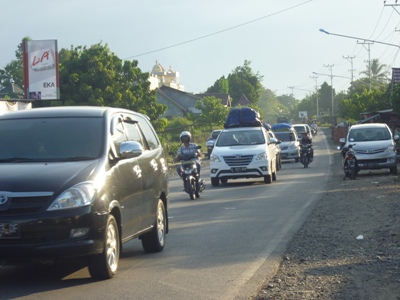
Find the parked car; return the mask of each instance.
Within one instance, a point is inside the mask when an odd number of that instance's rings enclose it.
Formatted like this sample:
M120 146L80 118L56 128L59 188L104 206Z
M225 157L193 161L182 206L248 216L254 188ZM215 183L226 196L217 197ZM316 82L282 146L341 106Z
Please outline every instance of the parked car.
M0 261L4 264L11 264L28 259L52 261L67 258L86 258L91 276L97 279L108 279L116 274L123 243L139 237L146 252L158 252L163 250L168 229L168 203L167 164L160 141L146 116L129 110L103 107L53 107L6 113L0 116Z
M397 161L395 145L395 141L400 140L398 135L393 136L388 126L383 123L367 123L363 124L357 124L350 127L348 132L346 138L340 138L340 141L345 149L349 144L353 144L352 148L356 155L358 166L360 170L371 169L381 169L388 168L393 175L397 175Z
M210 157L210 155L214 147L214 144L219 135L219 133L223 130L213 130L208 139L206 143L207 151L207 155L209 159Z
M216 142L210 158L210 173L212 186L217 186L221 183L227 183L228 179L251 178L263 178L265 183L270 183L276 180L276 174L277 170L276 163L275 143L271 142L270 137L264 127L260 126L258 127L240 127L224 129L220 134Z
M272 130L269 130L268 133L269 134L271 143L275 144L276 160L277 170L280 170L281 168L281 149L280 147L281 141L277 138Z
M312 141L313 136L312 134L311 127L307 124L294 124L293 126L297 133L299 141L301 138L301 136L303 132L306 132L309 139Z
M283 124L280 126L278 126L282 124L274 124L272 127L274 131L276 138L281 141L280 145L281 151L281 160L289 160L293 159L297 162L299 162L300 154L300 144L297 133L293 126L288 124ZM284 127L283 125L288 125Z

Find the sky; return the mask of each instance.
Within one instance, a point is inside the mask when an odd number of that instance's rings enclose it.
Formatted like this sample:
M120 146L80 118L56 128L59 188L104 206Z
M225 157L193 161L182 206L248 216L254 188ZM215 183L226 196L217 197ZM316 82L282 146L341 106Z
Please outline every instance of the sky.
M333 86L336 92L347 91L352 75L354 80L364 76L359 73L367 70L368 60L379 59L380 64L385 64L390 75L392 67L400 67L400 5L396 6L396 0L300 0L142 0L56 0L13 0L1 5L0 18L0 70L15 59L15 52L22 39L27 36L34 40L57 40L58 49L92 45L100 43L106 44L115 55L124 60L137 60L139 68L144 72L150 72L157 61L165 68L179 72L180 82L188 93L202 93L223 76L227 77L236 68L248 61L253 72L263 77L261 84L278 95L291 95L300 100L311 94L325 82ZM325 35L320 28L330 33Z

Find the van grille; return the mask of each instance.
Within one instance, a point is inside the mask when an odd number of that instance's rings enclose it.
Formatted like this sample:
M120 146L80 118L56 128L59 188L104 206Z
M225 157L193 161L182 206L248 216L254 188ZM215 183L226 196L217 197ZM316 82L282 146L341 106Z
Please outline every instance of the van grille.
M253 158L253 155L236 155L234 156L223 156L223 158L225 162L228 166L246 166L250 164Z
M39 196L31 197L27 196L21 197L14 197L9 198L7 203L0 205L0 216L5 216L20 215L40 212L48 207L49 203L48 202L51 197L45 196Z

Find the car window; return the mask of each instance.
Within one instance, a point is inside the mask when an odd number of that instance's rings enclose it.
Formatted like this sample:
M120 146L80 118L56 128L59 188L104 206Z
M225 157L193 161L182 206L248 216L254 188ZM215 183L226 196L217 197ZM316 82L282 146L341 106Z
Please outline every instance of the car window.
M102 154L104 138L103 132L104 128L104 120L101 118L44 118L0 120L0 159L5 159L16 158L38 160L64 160L72 158L79 158L86 159L99 157Z
M249 130L247 131L237 131L221 132L219 138L218 138L216 146L223 146L244 145L248 145L261 144L265 143L265 139L263 134L261 130Z
M140 128L143 134L145 140L147 141L149 149L153 150L158 148L160 147L160 143L156 133L154 131L149 121L144 118L140 116L135 116L139 123Z

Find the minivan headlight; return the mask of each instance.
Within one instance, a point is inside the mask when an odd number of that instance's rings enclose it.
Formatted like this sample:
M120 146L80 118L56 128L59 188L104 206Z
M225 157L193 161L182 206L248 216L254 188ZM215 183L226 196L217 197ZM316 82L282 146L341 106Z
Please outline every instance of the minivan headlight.
M92 182L85 182L76 185L70 188L65 191L49 206L48 210L56 210L74 208L89 205L94 201L95 190Z
M221 162L221 160L217 155L211 154L210 157L210 161L213 162Z
M259 154L258 154L255 159L256 161L259 160L267 160L268 157L267 152L263 152Z
M388 152L395 152L396 151L394 146L393 145L389 145L386 150Z

